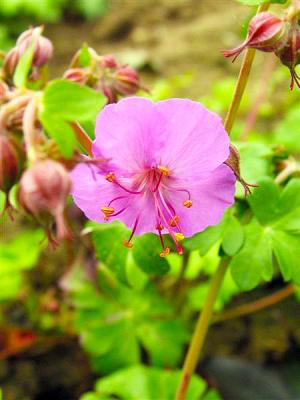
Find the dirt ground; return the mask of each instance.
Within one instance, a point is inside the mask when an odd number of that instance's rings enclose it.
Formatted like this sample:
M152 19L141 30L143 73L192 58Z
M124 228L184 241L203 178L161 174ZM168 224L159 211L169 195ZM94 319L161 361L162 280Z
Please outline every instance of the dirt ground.
M47 26L47 33L54 42L55 46L55 55L53 63L55 74L61 73L68 63L72 55L85 41L101 54L112 53L121 61L129 64L140 69L146 82L151 82L158 77L168 77L189 72L193 74L193 83L189 91L190 97L198 97L206 93L213 81L237 72L238 64L233 65L220 54L221 49L233 46L240 40L239 35L250 11L249 7L242 6L233 0L110 0L109 9L102 18L89 22L83 22L79 20L71 20L65 24Z

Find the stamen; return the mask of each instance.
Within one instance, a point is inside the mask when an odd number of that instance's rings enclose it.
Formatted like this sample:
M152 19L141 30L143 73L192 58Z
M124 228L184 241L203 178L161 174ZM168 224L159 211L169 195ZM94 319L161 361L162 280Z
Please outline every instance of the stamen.
M138 218L136 218L132 231L128 240L129 241L123 240L122 241L126 248L132 248L133 246L132 242L131 244L132 237L133 237L137 227L138 222Z
M158 225L157 223L156 229L160 231L161 231L165 228L164 227L160 222Z
M154 189L153 191L152 189L152 192L156 192L158 189L161 182L162 178L164 174L162 173L161 173L157 183Z
M141 191L133 191L129 189L128 189L122 185L117 181L114 181L114 183L120 187L122 189L131 194L140 194L143 192Z
M181 241L185 239L185 237L182 233L178 232L174 234L176 235L175 236L177 240L177 241Z
M170 254L170 248L168 247L166 248L159 254L160 256L161 257L165 257Z
M108 221L110 216L115 212L114 208L110 207L101 207L101 211L103 212L104 216L104 220L107 221Z
M163 175L168 177L169 175L169 169L167 167L160 165L158 166L157 167L157 168Z
M192 207L193 203L192 200L187 200L185 201L184 201L183 205L188 208Z
M169 224L171 227L175 227L178 226L178 225L180 221L180 219L178 215L174 215L174 217L170 219Z
M113 183L111 182L115 182L116 178L115 174L113 173L115 172L109 172L106 176L105 178L107 181Z

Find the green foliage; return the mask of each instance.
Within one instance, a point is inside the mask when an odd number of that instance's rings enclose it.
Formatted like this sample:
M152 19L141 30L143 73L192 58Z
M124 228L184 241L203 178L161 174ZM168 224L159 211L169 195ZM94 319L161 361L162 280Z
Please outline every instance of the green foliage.
M133 238L133 245L132 249L126 248L122 241L130 236L130 232L122 223L114 222L115 223L103 224L88 223L88 225L92 232L93 241L98 259L102 261L109 268L116 273L121 282L127 283L128 279L127 274L127 268L128 264L133 262L143 271L149 275L163 275L169 271L169 265L166 259L159 256L161 249L160 241L156 235L150 234L140 236ZM132 256L133 260L129 257Z
M236 0L239 2L250 6L254 6L266 3L277 4L284 4L288 1L286 0Z
M175 366L182 354L184 344L188 338L186 327L176 315L172 308L164 298L160 296L153 284L148 283L142 291L130 289L119 282L102 266L99 275L99 280L94 284L85 279L80 269L76 269L69 279L68 286L75 309L75 330L80 334L83 346L93 359L93 364L96 369L106 374L119 368L138 363L141 359L141 348L145 349L153 366Z
M20 60L15 71L13 79L14 83L17 88L22 89L26 88L28 74L29 74L32 64L33 56L35 48L35 43L32 43L32 45L26 49L26 50Z
M16 298L23 285L23 281L22 272L30 269L34 267L40 254L42 248L41 241L43 238L43 234L40 229L35 231L28 231L17 236L13 240L6 242L0 242L0 302Z
M148 368L141 365L137 365L129 368L123 369L105 378L100 379L96 384L95 392L83 395L80 400L97 400L112 399L117 397L123 400L142 400L158 399L169 400L174 399L176 388L179 382L180 376L180 371L169 371L157 368ZM204 381L198 377L193 376L185 398L191 400L203 399L202 395L204 394L206 385ZM206 400L219 399L212 391L210 395L215 397L205 397Z
M103 94L87 87L71 82L64 80L55 80L50 83L44 92L42 100L42 106L40 112L40 118L47 132L56 142L62 154L68 158L72 155L77 143L74 132L68 123L72 121L81 122L92 122L94 125L97 114L106 103L106 99Z
M300 281L300 270L299 266L300 248L300 179L294 179L290 180L286 187L281 191L271 178L265 178L259 181L260 187L255 190L253 194L248 200L254 215L253 219L245 228L245 243L240 252L234 256L231 265L232 275L239 286L244 290L249 290L254 288L262 280L270 281L273 275L273 269L272 255L275 256L283 277L286 281L290 280L299 285Z
M294 105L296 106L290 108L284 117L280 121L275 129L273 137L275 141L284 145L290 151L300 153L300 143L299 139L300 135L300 113L299 104Z

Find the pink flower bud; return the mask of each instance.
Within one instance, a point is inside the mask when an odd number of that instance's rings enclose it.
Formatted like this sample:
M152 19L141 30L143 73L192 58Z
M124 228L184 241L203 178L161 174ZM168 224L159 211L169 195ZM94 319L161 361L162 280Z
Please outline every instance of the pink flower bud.
M135 93L139 90L140 86L139 77L137 73L130 67L127 65L123 65L125 66L122 66L117 70L114 82L114 86L117 91L122 94L126 95L130 95Z
M40 67L44 65L48 62L51 57L53 52L53 48L52 44L50 40L41 35L42 30L39 26L38 28L31 28L21 34L17 41L17 46L21 55L25 52L26 49L32 45L32 43L35 43L35 50L33 58L33 65L36 67Z
M101 59L100 63L102 67L107 68L116 68L117 66L117 62L114 56L109 54L101 57Z
M21 178L18 194L18 198L21 205L27 212L31 214L47 227L48 232L52 222L53 216L56 224L57 238L60 240L70 238L70 232L64 217L64 212L66 201L71 189L71 180L67 171L59 162L48 160L39 161L30 168L24 172Z
M89 79L89 77L90 73L86 70L82 68L71 68L64 72L63 78L64 78L73 82L75 82L83 85L86 84Z
M295 68L300 62L300 30L299 25L293 26L289 29L287 41L284 46L274 52L279 58L283 64L289 68L291 76L291 80L290 89L292 90L295 83L300 89L300 77L296 74Z
M8 193L12 187L16 184L21 174L24 163L25 157L24 151L17 141L13 137L9 136L0 135L0 190L6 193Z
M12 77L14 73L20 58L20 54L18 48L16 47L14 47L7 53L4 59L3 65L3 69L6 80Z
M230 50L226 50L222 51L223 55L226 57L234 56L233 62L245 48L254 48L266 52L272 52L282 47L287 39L287 31L285 21L273 14L268 12L263 12L254 16L250 21L248 31L247 37L243 43L237 47Z

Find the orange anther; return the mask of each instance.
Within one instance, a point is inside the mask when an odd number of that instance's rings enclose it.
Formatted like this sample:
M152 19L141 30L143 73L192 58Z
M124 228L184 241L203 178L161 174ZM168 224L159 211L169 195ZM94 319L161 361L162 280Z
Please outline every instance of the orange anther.
M178 215L174 215L174 216L171 220L170 218L169 224L171 227L175 227L179 224L180 220L179 216Z
M101 211L103 212L104 216L104 220L107 221L108 221L110 216L115 212L114 208L110 207L101 207Z
M164 227L161 223L157 225L156 228L157 230L161 231L165 228Z
M158 168L157 169L165 176L169 176L169 169L167 167L160 165L156 167Z
M159 254L160 256L161 257L165 257L170 254L170 248L168 247L166 248Z
M106 176L105 179L110 182L112 183L113 182L116 180L116 177L114 173L113 172L109 172Z
M181 241L184 240L185 236L181 233L179 232L174 234L177 241Z
M192 200L187 200L185 201L184 201L183 205L188 208L192 207L193 203Z
M132 243L125 240L122 240L123 243L125 247L127 247L129 249L133 247L133 244Z

